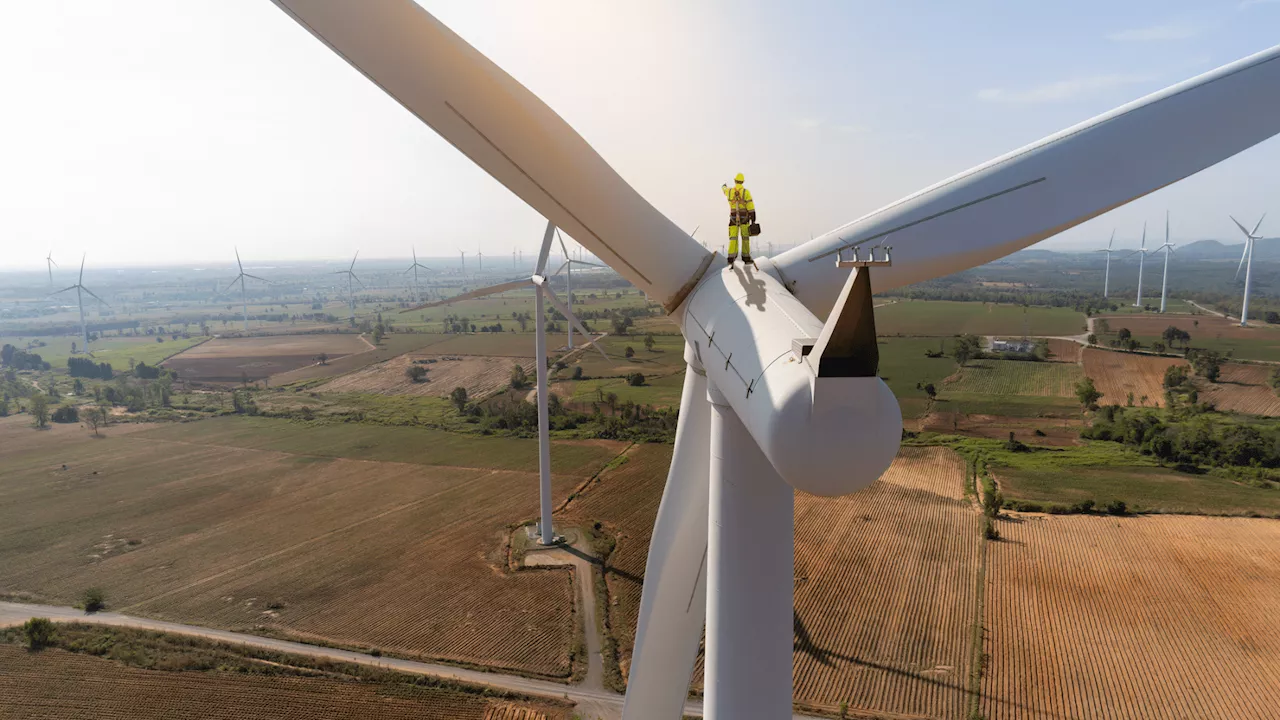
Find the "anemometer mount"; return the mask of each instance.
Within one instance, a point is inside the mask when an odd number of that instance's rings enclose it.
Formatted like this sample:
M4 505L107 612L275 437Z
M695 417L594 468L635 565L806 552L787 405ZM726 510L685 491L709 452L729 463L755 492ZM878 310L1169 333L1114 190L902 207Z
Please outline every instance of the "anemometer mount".
M891 267L891 247L870 247L864 259L855 245L848 256L843 249L836 256L836 267L851 269L840 295L819 336L808 350L804 341L799 343L801 354L818 377L876 377L878 373L878 354L870 277L871 267ZM877 250L883 251L877 259Z

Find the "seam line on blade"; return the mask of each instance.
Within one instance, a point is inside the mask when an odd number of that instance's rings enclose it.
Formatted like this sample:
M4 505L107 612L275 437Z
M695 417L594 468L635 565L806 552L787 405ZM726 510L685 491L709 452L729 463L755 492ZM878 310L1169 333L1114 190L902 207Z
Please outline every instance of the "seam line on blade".
M1074 136L1103 126L1137 111L1150 107L1192 91L1207 87L1217 82L1263 66L1280 58L1280 55L1238 69L1200 85L1186 88L1159 99L1148 105L1133 108L1096 124L1081 127L1074 132L1055 138L1051 141L1032 145L990 166L982 165L927 190L918 192L837 228L834 233L889 211L915 199L962 181L982 171L1003 165L1024 155L1056 144Z
M513 167L592 236L598 242L607 249L622 263L632 270L645 282L651 285L651 281L637 268L620 255L594 231L581 220L500 148L494 143L465 116L447 100L444 104L509 163Z
M834 249L809 258L807 262L813 262L836 254L846 249L880 238L884 237L896 232L987 201L1045 181L1048 177L1041 177L1037 179L1023 183L941 211L928 216L890 229L854 242L846 242L842 241L841 245Z
M708 552L708 547L704 546L704 550L697 575L695 576L695 580L686 609L686 614L691 610L693 601L696 595L698 585L702 577L705 567L706 560Z

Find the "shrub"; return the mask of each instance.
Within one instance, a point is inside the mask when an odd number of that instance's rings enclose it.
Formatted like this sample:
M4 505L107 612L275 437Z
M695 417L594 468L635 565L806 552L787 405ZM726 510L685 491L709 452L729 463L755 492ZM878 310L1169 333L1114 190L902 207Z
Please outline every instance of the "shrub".
M624 354L626 358L630 358L634 357L635 353L634 348L628 345L625 349Z
M1086 514L1093 511L1096 503L1091 499L1087 499L1074 504L1071 507L1071 512L1076 513Z
M1105 511L1109 514L1118 516L1127 514L1127 504L1121 500L1111 500L1105 507Z
M634 372L627 375L627 381L629 386L642 386L645 382L645 376L639 372Z
M583 370L581 366L575 366L572 375L572 379L577 380L583 379L584 375Z
M37 617L30 619L23 624L21 629L30 650L40 650L52 644L56 630L55 626L49 619Z
M999 540L1000 536L999 532L991 518L987 516L984 523L984 535L987 540Z
M85 611L89 613L98 612L106 609L105 592L98 588L90 588L84 592L82 599L82 606Z
M51 421L58 423L75 423L79 421L79 414L76 406L60 406L54 410L51 416Z
M417 364L408 366L405 372L406 376L414 383L420 383L424 381L428 373L427 368Z

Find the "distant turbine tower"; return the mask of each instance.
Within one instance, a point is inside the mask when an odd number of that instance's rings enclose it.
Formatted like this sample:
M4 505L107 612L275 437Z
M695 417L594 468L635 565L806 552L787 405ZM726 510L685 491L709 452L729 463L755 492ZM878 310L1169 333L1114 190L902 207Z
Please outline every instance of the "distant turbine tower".
M47 263L49 278L49 284L51 291L53 286L52 267L57 266L56 261L55 263L52 259L51 249L46 259Z
M1146 223L1144 223L1141 245L1140 249L1130 253L1129 258L1136 254L1140 254L1140 261L1137 297L1134 307L1142 307L1142 291L1143 269L1146 255L1149 251L1145 247Z
M418 262L416 258L416 248L411 247L413 255L413 262L405 272L406 273L412 270L414 278L414 288L416 299L422 299L417 270L420 268L430 271L430 268Z
M461 257L461 273L465 278L465 259L466 251L459 249Z
M1169 214L1167 210L1166 215L1166 236L1165 243L1155 251L1165 250L1164 269L1162 279L1162 288L1160 308L1159 312L1164 314L1166 306L1167 282L1167 277L1169 257L1172 252L1175 245L1169 241Z
M573 297L571 285L572 266L576 264L591 267L604 267L597 264L575 259L569 259L569 252L558 229L556 235L566 259L554 275L558 275L562 271L566 271L566 291L569 307L573 308ZM573 323L567 323L567 349L572 350L574 346L573 341Z
M512 257L513 265L513 269L518 268L517 261L517 250L513 248Z
M104 305L111 306L87 288L83 286L83 276L85 259L82 255L82 262L77 283L51 294L56 294L73 289L77 290L77 295L80 319L82 327L82 333L84 345L83 352L88 353L89 337L83 304L83 297L82 293L87 293Z
M478 245L478 249L476 254L477 256L478 267L477 272L479 274L483 272L483 255L482 250Z
M235 251L239 273L236 278L229 283L227 290L230 290L238 281L241 285L241 289L244 327L245 332L249 331L247 307L247 298L244 279L249 278L260 280L264 282L270 282L262 278L244 272L242 264L238 254L238 247Z
M401 311L403 313L532 286L535 292L535 361L536 365L539 441L540 508L541 517L539 530L540 544L549 545L555 542L552 520L552 502L550 462L547 363L544 300L549 301L571 324L575 324L608 362L608 357L578 320L569 307L561 303L549 286L545 272L555 226L548 221L537 265L531 277L482 288L440 301L428 303Z
M353 328L355 325L355 306L352 281L358 282L364 289L363 283L354 272L354 265L358 256L358 251L357 251L348 270L335 271L335 274L346 274L348 285L348 295L350 311L350 323Z
M1106 263L1104 277L1104 298L1107 298L1109 294L1109 267L1112 253L1115 252L1112 248L1115 234L1114 228L1108 244L1106 248L1097 251L1106 253Z
M1256 234L1266 216L1265 212L1252 231L1248 231L1231 215L1231 219L1246 237L1245 246L1240 263L1245 269L1246 274L1241 315L1241 327L1248 327L1248 309L1251 286L1251 276L1252 254L1254 243L1261 238ZM1238 266L1236 276L1237 280L1240 272L1240 266Z

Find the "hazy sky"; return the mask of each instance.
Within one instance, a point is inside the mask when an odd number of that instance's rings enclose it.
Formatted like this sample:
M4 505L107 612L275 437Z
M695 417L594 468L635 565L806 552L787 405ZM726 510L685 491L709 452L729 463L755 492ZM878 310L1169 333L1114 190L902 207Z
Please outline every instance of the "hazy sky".
M1001 2L680 2L676 0L516 2L422 0L429 10L549 103L654 205L716 246L723 242L725 211L719 185L742 170L757 200L766 240L790 244L843 223L956 172L1175 82L1260 50L1276 42L1280 0ZM99 265L231 262L235 244L251 265L274 259L408 256L411 242L421 256L456 255L456 248L509 257L514 246L535 252L542 224L538 216L265 0L43 0L4 3L0 11L0 58L4 96L0 119L0 269L41 268L48 249L67 267L86 249ZM1280 140L1275 139L1199 175L1047 242L1053 248L1096 246L1117 226L1121 240L1134 245L1144 219L1160 225L1166 208L1173 208L1173 237L1238 239L1225 214L1251 219L1270 208L1280 221Z

